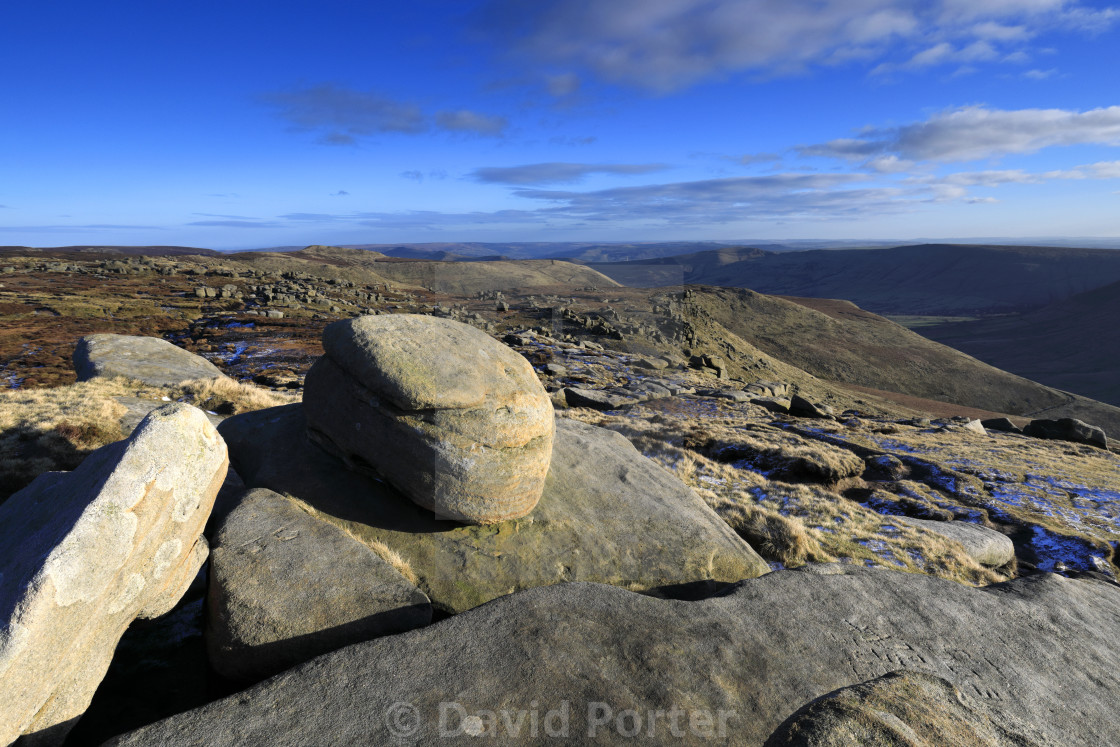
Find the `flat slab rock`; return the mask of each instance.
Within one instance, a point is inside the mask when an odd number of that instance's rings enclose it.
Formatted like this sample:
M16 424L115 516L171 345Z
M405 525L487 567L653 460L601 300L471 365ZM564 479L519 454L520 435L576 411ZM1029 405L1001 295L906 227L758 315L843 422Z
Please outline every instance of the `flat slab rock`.
M959 542L976 562L989 567L1000 567L1011 561L1015 554L1014 544L1010 538L990 528L961 521L938 521L898 516L899 520Z
M458 613L513 591L567 581L593 581L645 589L711 581L732 582L766 573L770 567L687 486L665 469L644 457L621 435L573 421L557 419L551 466L540 502L530 516L493 525L476 527L439 519L386 484L346 469L341 462L307 440L302 406L298 404L238 415L227 420L218 428L230 446L232 463L248 487L263 487L298 498L315 510L317 516L340 526L367 543L380 542L400 554L411 567L435 608Z
M945 678L919 671L901 670L826 695L805 705L779 727L766 742L764 747L849 747L853 745L906 745L912 747L939 747L943 745L967 745L971 747L1002 747L1030 744L1060 746L1040 735L1032 725L1018 721L1005 713L995 720L980 709L970 707L962 692Z
M110 334L93 334L80 339L72 357L78 380L83 381L98 377L121 376L138 380L153 386L173 386L192 379L219 378L224 375L213 363L159 338Z
M1120 645L1114 626L1120 611L1120 586L1042 574L979 590L924 575L833 564L772 573L737 585L729 594L693 602L658 599L598 584L563 584L507 596L472 611L416 631L349 647L307 663L234 696L117 738L116 745L355 744L475 743L480 732L499 745L545 741L545 725L569 743L762 745L795 711L815 699L902 669L932 675L959 691L963 708L1018 738L1013 744L1103 745L1120 743L1120 722L1116 718ZM932 736L920 719L904 725L918 735Z
M338 527L316 518L290 499L259 487L239 497L236 507L224 519L212 538L207 610L206 637L210 663L218 673L232 680L258 681L313 657L353 643L430 624L432 612L428 598L386 561Z
M46 473L0 505L0 688L0 744L8 744L21 734L35 735L36 743L59 743L75 719L86 710L109 665L118 642L133 619L156 617L170 610L186 590L207 556L207 543L201 534L227 470L227 450L215 429L198 409L176 402L148 415L130 438L96 450L71 473Z

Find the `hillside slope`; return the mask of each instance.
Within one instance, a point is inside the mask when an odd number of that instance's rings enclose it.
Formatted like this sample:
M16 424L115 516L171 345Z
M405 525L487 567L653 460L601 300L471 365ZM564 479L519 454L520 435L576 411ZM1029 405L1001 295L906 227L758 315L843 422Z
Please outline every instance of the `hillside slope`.
M1034 312L962 323L933 326L920 330L924 336L963 351L995 366L1049 385L1072 391L1115 405L1120 405L1120 283L1113 284L1078 295Z
M732 333L783 362L822 379L1015 415L1049 417L1073 416L1098 424L1110 432L1120 432L1120 408L1073 395L1007 372L924 337L845 301L772 297L746 290L708 287L694 289L693 300L698 312L717 322Z
M648 287L689 283L749 288L763 293L818 298L843 298L876 313L935 315L959 315L1006 313L1034 309L1120 279L1120 250L956 245L920 245L882 249L820 250L776 253L752 249L725 249L660 259L590 266L626 285Z

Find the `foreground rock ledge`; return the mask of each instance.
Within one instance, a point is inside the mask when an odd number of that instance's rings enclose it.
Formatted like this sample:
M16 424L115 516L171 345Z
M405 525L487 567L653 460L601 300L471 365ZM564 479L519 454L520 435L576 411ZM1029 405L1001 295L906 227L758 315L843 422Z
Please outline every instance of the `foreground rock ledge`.
M1115 716L1120 650L1114 624L1120 612L1120 588L1103 582L1038 575L979 590L928 576L834 564L774 573L741 583L729 594L697 602L662 600L596 584L565 584L514 594L427 628L354 646L320 657L237 695L134 732L113 742L118 745L351 744L477 744L468 732L492 727L487 743L512 744L543 742L547 712L567 709L567 720L554 716L552 727L567 734L567 743L760 745L802 705L832 692L903 669L933 675L957 690L970 718L995 724L997 733L1016 735L1013 744L1099 745L1120 743L1120 723ZM537 714L538 740L530 738L534 710ZM641 728L621 713L636 710ZM918 722L905 725L920 736L925 726ZM678 711L677 733L671 732L673 707ZM921 715L937 704L909 710Z
M157 617L174 607L208 555L202 531L228 467L225 444L201 411L187 405L170 404L148 415L129 439L96 450L72 473L47 473L0 505L0 712L0 744L9 744L21 734L34 734L37 743L57 744L87 707L107 668L119 639L135 617Z
M298 404L247 413L227 419L219 428L229 447L232 463L248 487L263 487L298 499L315 511L317 517L338 525L368 544L380 543L397 552L410 567L435 608L449 612L461 612L513 591L567 581L593 581L641 589L710 582L733 582L767 573L769 566L679 478L640 454L621 434L573 421L558 420L550 469L539 504L530 516L489 526L472 526L437 518L385 483L348 470L339 460L307 441L303 406Z
M388 563L339 527L313 517L292 500L265 489L255 489L243 495L212 538L207 610L206 636L209 659L215 671L231 680L257 681L326 652L353 643L430 624L432 615L429 599Z
M551 401L528 361L480 330L448 319L405 314L361 317L330 324L323 333L324 356L316 362L306 376L304 400L310 437L357 470L386 479L415 502L445 518L476 524L495 523L528 515L540 498L553 447L553 410Z

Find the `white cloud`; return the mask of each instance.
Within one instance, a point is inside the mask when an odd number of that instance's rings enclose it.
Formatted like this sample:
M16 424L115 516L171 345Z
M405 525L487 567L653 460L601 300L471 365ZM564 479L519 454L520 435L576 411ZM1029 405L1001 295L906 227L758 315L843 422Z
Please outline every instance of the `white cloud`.
M1077 0L934 0L925 4L906 0L609 0L489 0L482 16L488 31L502 36L498 44L544 66L588 71L607 80L660 92L667 92L740 72L769 75L798 72L814 65L842 64L856 59L879 65L878 70L927 68L935 65L966 62L1022 61L1026 46L1039 34L1055 27L1097 33L1120 19L1120 10L1083 8Z
M998 110L972 106L942 112L925 121L893 128L869 129L856 138L844 138L798 149L804 155L856 159L864 159L882 155L892 155L916 161L963 162L992 158L1010 154L1029 154L1048 147L1079 145L1120 145L1120 105L1081 112L1055 109Z

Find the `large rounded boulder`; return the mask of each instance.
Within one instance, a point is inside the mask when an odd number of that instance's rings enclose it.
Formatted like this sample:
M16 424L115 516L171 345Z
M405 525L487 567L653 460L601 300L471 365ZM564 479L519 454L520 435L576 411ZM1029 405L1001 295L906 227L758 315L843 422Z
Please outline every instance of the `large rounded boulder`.
M522 356L475 328L447 319L416 315L380 315L341 321L327 326L322 340L325 351L306 376L304 398L310 439L343 459L350 468L388 481L416 503L443 518L476 524L489 524L525 516L535 507L542 493L551 458L554 426L552 403L529 363Z

